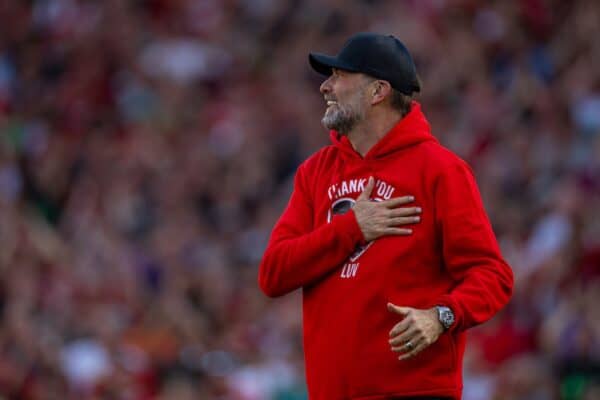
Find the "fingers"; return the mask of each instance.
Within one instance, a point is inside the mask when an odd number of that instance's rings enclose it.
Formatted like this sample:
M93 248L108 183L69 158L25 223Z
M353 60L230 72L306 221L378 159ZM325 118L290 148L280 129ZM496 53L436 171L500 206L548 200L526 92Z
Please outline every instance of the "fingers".
M414 356L438 340L442 328L437 329L437 317L434 309L421 310L408 307L400 307L388 302L388 310L395 313L403 316L402 320L393 327L389 334L390 338L388 341L392 352L399 353L403 353L398 360L404 360Z
M397 235L404 236L411 235L413 231L411 230L413 229L403 228L395 228L391 227L383 230L381 236L388 235Z
M359 226L366 241L371 241L383 236L407 236L412 234L413 230L404 226L421 222L420 214L422 209L418 207L406 207L394 208L400 205L414 201L414 197L409 195L383 201L371 201L371 195L376 185L375 179L371 176L368 180L362 192L358 197L353 209Z
M400 334L394 337L389 340L389 343L392 347L392 351L397 351L393 349L402 349L403 345L412 339L413 341L419 332L415 327L410 327ZM400 347L394 347L398 345ZM406 349L402 350L405 351Z
M410 328L410 323L404 319L404 320L396 324L392 329L389 334L390 340L394 339L395 338L399 335L406 331Z
M368 181L362 193L358 196L357 201L362 200L369 200L371 196L372 191L375 185L375 181L373 177L371 177L373 176L369 177Z
M405 317L398 323L393 327L389 334L390 338L390 345L397 345L408 340L408 339L414 335L415 328L413 324L415 319L410 315L414 309L409 307L405 307L394 305L392 302L387 304L388 311Z
M380 205L381 204L388 208L394 208L400 205L406 204L410 203L414 201L414 196L402 196L380 202Z
M426 348L428 345L425 339L423 338L422 338L415 343L411 343L412 350L409 351L398 357L399 360L404 360L413 357ZM408 346L406 346L407 348L408 350Z
M390 338L393 338L399 335L405 331L410 327L411 323L405 317L405 319L395 325L392 329L389 334Z
M409 217L398 217L390 218L387 223L391 226L405 225L410 224L418 223L420 221L420 217L418 216L413 216Z
M399 208L396 208L389 211L389 216L394 218L399 217L417 216L421 213L422 209L419 207L403 207Z
M398 306L388 301L387 305L388 311L404 316L408 315L413 309L409 307L406 307Z
M416 349L420 345L424 344L424 338L416 335L411 336L411 337L396 345L391 345L391 351L395 353L408 353ZM421 351L422 349L425 347L421 347Z

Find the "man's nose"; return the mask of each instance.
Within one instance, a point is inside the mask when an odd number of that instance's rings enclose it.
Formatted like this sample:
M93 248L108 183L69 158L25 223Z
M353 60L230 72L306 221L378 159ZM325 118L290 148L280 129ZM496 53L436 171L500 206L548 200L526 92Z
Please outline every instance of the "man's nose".
M331 83L330 81L331 77L328 77L320 86L320 93L324 94L332 92L331 91Z

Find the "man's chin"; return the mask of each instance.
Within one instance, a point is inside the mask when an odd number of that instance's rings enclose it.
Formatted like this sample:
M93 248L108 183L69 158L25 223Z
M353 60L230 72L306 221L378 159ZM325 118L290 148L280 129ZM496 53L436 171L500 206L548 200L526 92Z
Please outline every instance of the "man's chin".
M330 120L325 116L324 116L321 121L322 125L327 129L330 130L336 130L337 126L334 122Z
M334 129L334 131L339 124L339 115L336 115L335 111L334 111L329 108L325 111L321 121L324 126L328 129Z
M343 135L346 135L352 128L355 125L356 121L338 110L334 110L328 109L325 113L321 121L324 127L330 130L334 130Z
M347 136L347 134L344 128L337 125L327 124L322 121L322 125L327 129L329 130L333 130L343 136Z

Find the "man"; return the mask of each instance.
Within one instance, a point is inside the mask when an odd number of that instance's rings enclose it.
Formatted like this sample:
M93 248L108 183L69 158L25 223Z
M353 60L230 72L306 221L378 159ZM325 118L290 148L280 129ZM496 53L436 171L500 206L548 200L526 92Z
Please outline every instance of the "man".
M308 60L314 69L328 77L319 88L328 106L321 122L329 129L332 143L309 158L298 169L293 193L286 209L274 229L260 266L259 285L268 296L279 296L303 287L304 342L308 391L311 400L365 399L460 399L462 388L462 359L465 346L465 330L489 319L507 303L512 291L513 279L511 269L502 258L470 169L464 162L436 141L418 103L410 98L420 87L413 61L405 46L395 37L361 32L351 37L337 57L311 53Z

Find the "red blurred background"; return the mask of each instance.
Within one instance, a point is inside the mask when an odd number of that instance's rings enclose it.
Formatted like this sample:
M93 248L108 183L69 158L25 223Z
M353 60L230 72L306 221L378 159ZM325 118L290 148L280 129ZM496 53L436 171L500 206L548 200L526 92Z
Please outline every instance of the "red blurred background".
M405 42L415 57L424 88L418 97L437 137L472 165L504 254L516 272L516 291L510 306L490 322L471 331L465 363L465 400L593 400L600 396L600 2L545 0L484 1L464 0L286 0L5 0L0 2L0 400L106 399L157 400L305 400L299 293L276 300L265 299L256 286L257 265L272 227L289 196L294 171L302 160L327 142L327 132L319 124L325 105L317 89L321 80L307 65L308 51L335 53L351 33L368 30L394 34Z

